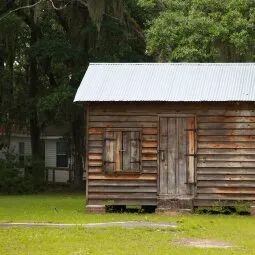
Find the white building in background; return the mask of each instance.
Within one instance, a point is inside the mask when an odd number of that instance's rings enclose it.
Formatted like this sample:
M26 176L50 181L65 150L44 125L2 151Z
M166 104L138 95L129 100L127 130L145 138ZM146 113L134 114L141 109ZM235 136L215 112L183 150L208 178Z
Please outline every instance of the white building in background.
M44 162L46 170L46 177L49 182L66 183L70 181L71 159L71 149L68 141L66 138L68 133L66 128L61 128L49 127L42 133L41 138L41 142ZM19 166L22 167L29 161L32 153L30 136L25 132L16 132L18 131L12 133L9 142L9 150L12 154L16 155L19 162ZM6 151L6 147L2 147L0 151L0 157L4 157Z

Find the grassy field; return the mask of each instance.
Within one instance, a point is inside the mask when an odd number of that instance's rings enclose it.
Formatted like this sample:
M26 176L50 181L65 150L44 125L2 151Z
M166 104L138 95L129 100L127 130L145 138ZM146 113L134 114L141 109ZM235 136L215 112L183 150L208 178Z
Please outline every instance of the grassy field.
M239 216L233 215L229 216L219 215L176 215L138 214L116 214L92 215L84 213L84 195L46 195L24 196L0 196L0 222L39 222L78 223L120 221L134 220L139 221L168 222L174 222L178 223L178 229L132 228L113 227L100 229L89 229L77 227L60 229L62 228L39 227L33 228L0 228L0 255L14 255L19 254L23 255L52 254L129 254L155 254L159 255L164 254L176 255L183 254L255 254L255 218L247 216ZM238 248L224 249L207 249L180 247L173 244L174 240L182 239L183 238L197 238L219 240L230 242L238 246Z

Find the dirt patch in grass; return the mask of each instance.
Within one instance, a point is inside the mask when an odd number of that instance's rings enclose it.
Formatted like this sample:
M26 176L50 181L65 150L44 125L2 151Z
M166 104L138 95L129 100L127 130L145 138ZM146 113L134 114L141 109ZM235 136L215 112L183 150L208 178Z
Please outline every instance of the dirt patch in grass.
M174 242L176 244L182 246L187 246L203 248L235 248L236 246L230 243L223 241L214 240L202 239L182 239Z

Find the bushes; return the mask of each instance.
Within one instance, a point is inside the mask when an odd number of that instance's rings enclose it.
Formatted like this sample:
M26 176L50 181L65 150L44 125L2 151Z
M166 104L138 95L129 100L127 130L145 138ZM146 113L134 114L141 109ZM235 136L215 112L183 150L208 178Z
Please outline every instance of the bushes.
M0 159L0 193L5 194L26 194L35 192L35 188L32 179L31 174L27 173L26 174L24 170L17 168L16 163L15 157L13 155L9 155L4 159Z

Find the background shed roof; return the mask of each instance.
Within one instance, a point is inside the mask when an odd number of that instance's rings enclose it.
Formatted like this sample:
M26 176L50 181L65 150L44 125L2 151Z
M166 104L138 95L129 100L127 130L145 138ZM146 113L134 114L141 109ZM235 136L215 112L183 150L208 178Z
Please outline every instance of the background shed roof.
M83 101L87 102L96 101L154 101L177 102L221 101L255 101L255 63L125 63L121 64L109 63L92 63L89 66L77 92L74 101Z

